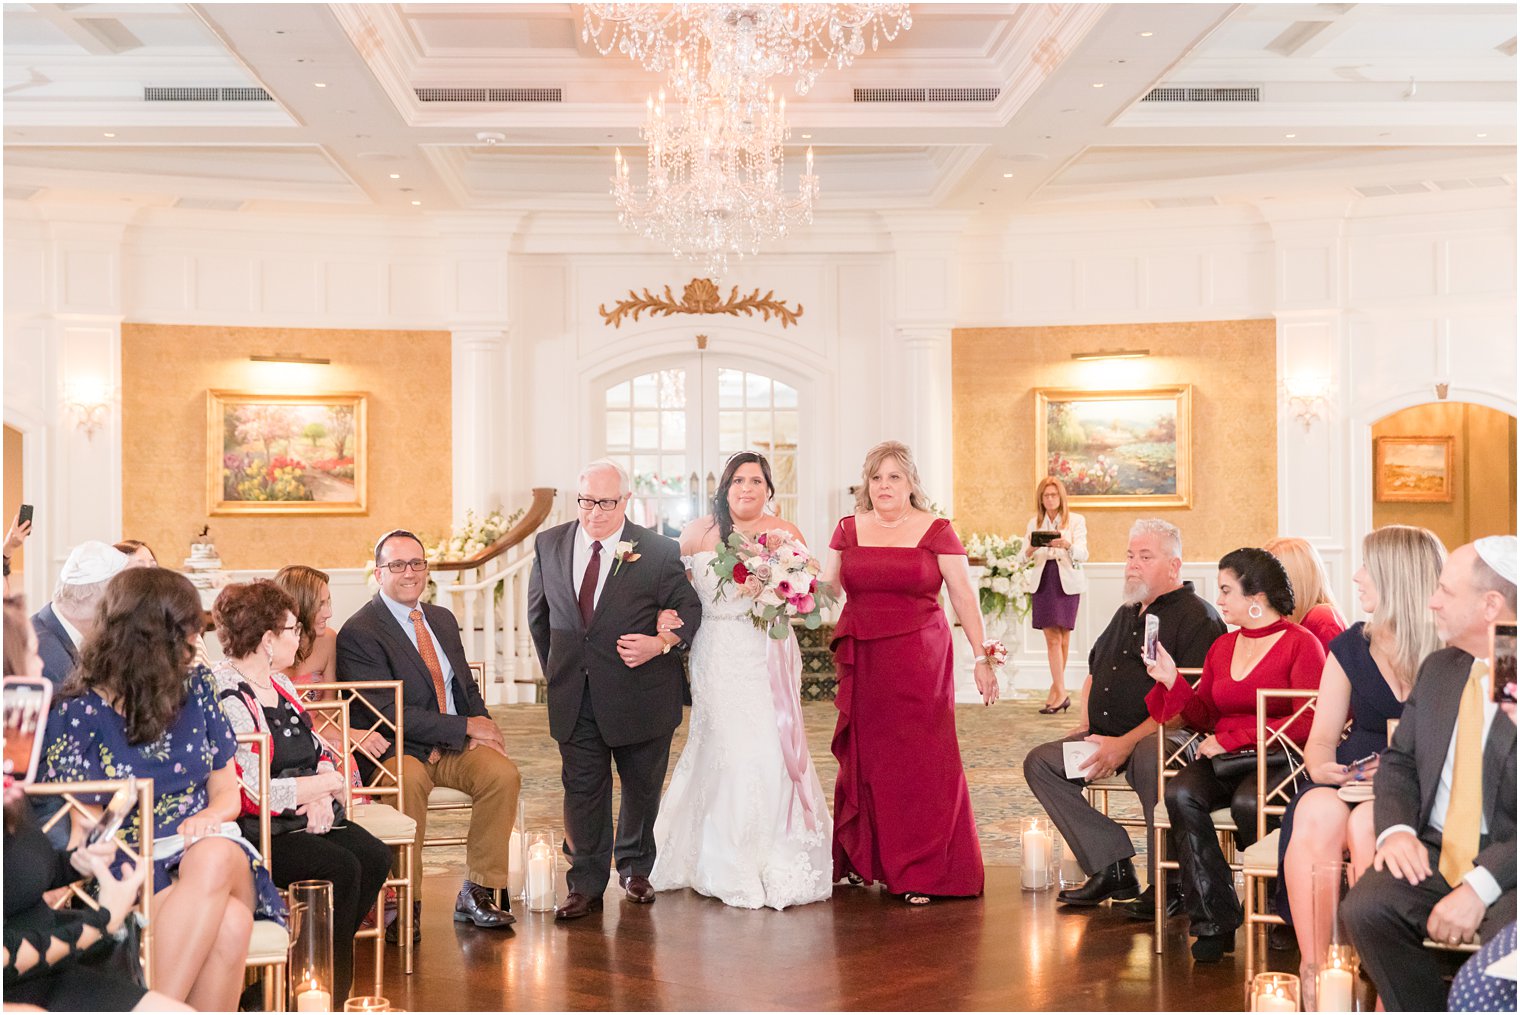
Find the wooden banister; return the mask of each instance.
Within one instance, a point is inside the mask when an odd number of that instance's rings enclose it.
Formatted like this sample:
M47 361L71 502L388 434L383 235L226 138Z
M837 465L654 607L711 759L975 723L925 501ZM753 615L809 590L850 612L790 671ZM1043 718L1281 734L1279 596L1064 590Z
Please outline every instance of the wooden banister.
M481 567L524 540L538 529L552 509L557 489L539 487L532 490L532 502L522 518L499 540L473 557L464 560L430 562L430 569L434 571L463 571Z

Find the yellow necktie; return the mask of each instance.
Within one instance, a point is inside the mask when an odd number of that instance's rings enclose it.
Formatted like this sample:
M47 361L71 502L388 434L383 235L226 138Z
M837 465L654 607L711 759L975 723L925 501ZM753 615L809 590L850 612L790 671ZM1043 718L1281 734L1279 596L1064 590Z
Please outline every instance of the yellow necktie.
M1456 887L1464 875L1473 869L1480 842L1483 774L1482 766L1483 680L1489 669L1486 660L1475 660L1462 694L1456 726L1456 739L1453 764L1451 793L1442 833L1442 842L1438 866L1441 874L1451 886Z

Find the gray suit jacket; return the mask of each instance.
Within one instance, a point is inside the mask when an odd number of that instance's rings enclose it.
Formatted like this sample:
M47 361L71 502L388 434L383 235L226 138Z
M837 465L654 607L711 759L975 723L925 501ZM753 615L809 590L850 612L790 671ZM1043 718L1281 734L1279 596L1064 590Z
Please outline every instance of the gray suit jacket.
M538 534L528 593L528 620L537 653L546 678L551 735L560 743L569 739L574 729L585 691L589 688L594 717L605 744L614 747L640 743L671 733L681 724L683 669L680 657L673 653L655 657L634 669L625 665L615 649L618 638L628 633L657 635L657 616L662 609L676 609L684 624L676 633L688 647L701 624L701 601L685 574L677 542L629 521L623 539L634 541L640 559L610 570L589 627L582 621L573 571L573 550L579 522L571 521Z
M1474 658L1460 649L1446 648L1433 653L1422 663L1415 687L1404 707L1400 723L1375 775L1375 822L1378 833L1397 825L1408 825L1425 836L1434 800L1457 720L1461 695ZM1489 832L1482 838L1475 864L1488 870L1505 892L1516 888L1516 726L1501 712L1495 716L1483 753L1483 811Z

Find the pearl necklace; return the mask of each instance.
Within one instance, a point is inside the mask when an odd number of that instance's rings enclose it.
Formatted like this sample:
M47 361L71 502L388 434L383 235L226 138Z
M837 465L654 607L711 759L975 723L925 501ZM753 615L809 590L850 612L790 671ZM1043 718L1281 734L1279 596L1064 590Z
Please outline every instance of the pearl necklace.
M229 661L229 664L238 675L255 687L267 690L274 690L273 684L272 673L268 677L265 682L261 683L242 671L239 667Z
M892 522L885 521L877 510L873 507L871 512L874 520L881 528L892 529L899 527L907 521L911 515L911 508L903 513L902 517Z

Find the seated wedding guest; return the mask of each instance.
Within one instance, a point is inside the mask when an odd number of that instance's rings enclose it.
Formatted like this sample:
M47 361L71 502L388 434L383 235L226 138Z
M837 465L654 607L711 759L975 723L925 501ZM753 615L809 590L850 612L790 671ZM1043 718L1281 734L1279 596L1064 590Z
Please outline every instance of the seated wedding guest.
M1464 962L1453 980L1447 1001L1447 1010L1455 1012L1514 1012L1517 1005L1517 949L1516 923L1512 921L1484 943L1480 949ZM1503 961L1501 969L1508 969L1507 973L1489 972L1490 968Z
M1044 634L1052 682L1040 714L1055 714L1070 706L1070 697L1065 686L1065 671L1068 659L1071 633L1074 627L1081 595L1087 588L1087 578L1080 565L1088 558L1086 524L1083 516L1069 510L1066 487L1058 477L1046 476L1037 483L1035 499L1036 513L1027 521L1024 552L1039 572L1038 586L1031 598L1031 625ZM1056 534L1056 538L1044 546L1034 547L1031 535L1037 531Z
M100 605L100 626L83 645L79 666L62 687L49 719L44 759L44 781L68 782L135 777L154 780L154 988L199 1010L230 1011L238 1004L254 915L284 920L284 904L253 848L238 833L235 822L242 810L234 761L237 746L204 668L192 668L195 640L203 625L199 593L183 575L161 568L127 568L110 581ZM144 816L134 812L124 829L123 840L135 847Z
M1305 749L1306 774L1312 782L1290 804L1282 820L1279 842L1280 875L1277 884L1277 912L1297 933L1302 965L1312 961L1311 872L1316 864L1342 860L1349 846L1348 824L1353 808L1337 796L1336 788L1351 782L1370 782L1378 769L1378 757L1387 745L1387 722L1400 716L1422 659L1442 645L1427 605L1446 557L1443 545L1428 529L1392 524L1370 532L1362 542L1362 565L1353 577L1360 609L1372 619L1356 624L1331 642L1320 685L1312 727ZM1295 911L1306 915L1301 924L1292 918ZM1350 732L1342 736L1348 718L1353 722ZM1370 811L1369 805L1361 804L1355 809Z
M385 880L391 863L391 849L359 825L342 821L343 776L325 745L315 736L296 689L284 672L296 655L302 637L294 600L272 581L227 585L219 594L211 611L227 658L213 668L221 705L234 733L263 732L272 737L268 794L272 819L270 855L265 858L276 886L287 888L293 881L320 880L332 883L334 1002L346 1000L352 980L353 939ZM236 757L243 793L243 834L256 836L260 769L257 753L248 745L239 745Z
M1176 665L1163 645L1147 670L1157 682L1145 699L1152 718L1160 724L1180 715L1190 729L1209 734L1197 747L1197 754L1167 783L1165 796L1186 910L1190 918L1195 962L1216 962L1233 949L1235 932L1243 922L1243 912L1210 812L1228 804L1237 827L1235 838L1242 849L1256 840L1256 691L1277 688L1315 689L1326 659L1322 645L1309 631L1287 619L1295 605L1293 589L1282 563L1262 548L1240 548L1226 555L1219 563L1219 592L1216 602L1223 620L1239 628L1218 638L1208 652L1197 688L1178 676ZM1281 698L1269 708L1268 728L1283 729L1298 703ZM1283 731L1300 745L1308 736L1310 721L1302 715Z
M140 540L132 539L126 539L114 544L114 548L127 555L131 566L148 566L155 567L159 566L156 556L148 545Z
M3 545L3 559L4 593L7 597L10 593L11 559L19 551L31 533L33 522L29 519L23 523L18 515L8 532Z
M128 565L128 557L108 544L92 540L76 545L65 561L51 602L33 615L32 620L44 665L44 676L56 686L61 685L78 664L81 645L94 629L96 621L96 609L104 594L109 580Z
M1448 645L1425 658L1397 729L1381 759L1375 787L1376 854L1372 866L1349 892L1341 908L1349 935L1385 1007L1391 1011L1440 1010L1447 999L1442 979L1443 957L1422 945L1426 937L1449 946L1479 938L1485 941L1515 919L1516 851L1516 731L1514 721L1490 699L1488 658L1490 624L1516 621L1516 536L1493 536L1459 547L1447 559L1430 603L1439 635Z
M1181 580L1182 542L1179 529L1155 518L1135 522L1129 535L1123 591L1123 602L1090 650L1079 725L1064 738L1035 747L1023 761L1026 781L1089 876L1084 885L1061 892L1058 900L1068 905L1094 906L1110 898L1135 899L1131 915L1149 920L1154 914L1154 892L1149 888L1142 896L1132 862L1135 851L1128 830L1091 806L1081 792L1085 782L1122 772L1139 797L1148 832L1152 830L1157 783L1155 735L1159 725L1147 715L1145 697L1152 685L1141 656L1146 617L1157 617L1160 639L1183 667L1201 667L1210 645L1226 628L1213 607L1195 593L1192 583ZM1080 740L1097 745L1097 752L1086 761L1084 778L1066 778L1062 744ZM1180 896L1167 902L1169 912L1180 911Z
M493 898L495 891L508 885L508 841L515 818L521 781L518 769L506 753L501 731L490 716L466 658L457 620L448 609L420 601L428 581L428 564L421 540L404 529L384 534L374 547L375 573L381 590L340 628L336 646L339 680L403 682L403 812L417 823L417 833L412 854L415 899L421 900L421 845L426 833L428 796L435 785L458 790L472 796L466 878L455 901L455 920L484 928L505 928L516 919ZM393 708L390 694L373 698L376 708L388 713ZM420 934L420 900L414 903L414 937Z
M336 653L337 631L329 626L333 611L329 574L303 564L283 567L275 576L273 582L294 600L300 640L295 659L282 671L296 685L318 682L330 682L336 679Z
M1266 543L1262 548L1277 557L1287 572L1295 597L1295 611L1288 619L1310 631L1327 650L1331 641L1346 629L1347 624L1335 600L1325 565L1319 553L1308 541L1294 537L1279 537Z

